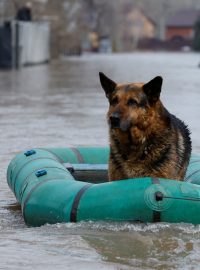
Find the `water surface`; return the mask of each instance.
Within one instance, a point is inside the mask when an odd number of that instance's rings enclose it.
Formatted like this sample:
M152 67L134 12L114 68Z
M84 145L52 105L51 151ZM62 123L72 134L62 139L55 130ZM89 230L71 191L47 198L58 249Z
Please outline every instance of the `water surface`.
M0 72L0 124L1 128L0 145L0 174L1 178L0 199L1 203L0 212L0 269L89 269L198 269L200 261L199 257L200 249L200 227L189 224L170 224L166 223L154 224L143 224L92 222L73 224L66 224L46 225L39 228L30 228L25 225L20 212L7 208L9 204L15 203L15 199L6 182L6 170L11 159L17 152L36 147L46 147L94 145L104 146L108 144L108 135L105 117L108 106L104 93L100 86L97 72L102 71L118 82L145 82L158 75L163 76L164 80L161 98L168 109L187 123L192 133L193 151L200 152L200 127L199 123L200 115L200 70L198 66L200 59L200 55L192 53L135 53L135 54L84 56L80 58L72 58L52 63L48 65L25 68L19 71Z

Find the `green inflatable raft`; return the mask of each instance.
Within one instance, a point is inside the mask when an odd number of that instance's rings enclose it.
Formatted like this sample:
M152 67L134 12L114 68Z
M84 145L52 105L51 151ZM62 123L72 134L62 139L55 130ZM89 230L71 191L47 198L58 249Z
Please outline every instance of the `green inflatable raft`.
M24 219L27 225L34 226L40 226L47 223L51 224L64 222L93 221L123 221L134 222L138 221L143 222L171 222L175 223L182 222L200 224L200 155L194 154L192 155L184 181L174 181L167 179L150 178L150 177L108 182L107 177L107 165L109 153L109 148L91 147L72 148L33 149L19 154L12 160L8 167L7 176L8 185L14 193L18 202L20 203Z

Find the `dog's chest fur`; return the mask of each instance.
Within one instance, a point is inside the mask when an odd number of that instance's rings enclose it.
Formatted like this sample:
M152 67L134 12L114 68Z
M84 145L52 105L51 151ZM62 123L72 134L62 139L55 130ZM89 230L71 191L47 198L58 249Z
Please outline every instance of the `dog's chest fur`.
M134 137L129 133L123 134L120 131L110 130L110 149L109 172L109 177L111 181L116 180L143 177L156 177L183 180L188 163L191 149L190 141L184 137L188 138L189 131L187 129L181 121L170 114L171 120L168 126L164 127L156 132L155 131L147 137L143 135L140 140L134 141ZM178 126L183 126L184 132L188 134L182 134ZM175 121L177 125L173 125Z

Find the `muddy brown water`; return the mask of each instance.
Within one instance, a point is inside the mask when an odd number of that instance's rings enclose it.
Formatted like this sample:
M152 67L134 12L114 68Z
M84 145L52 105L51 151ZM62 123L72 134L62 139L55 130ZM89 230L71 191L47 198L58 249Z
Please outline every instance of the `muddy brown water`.
M187 123L192 133L193 151L200 153L200 70L198 66L200 59L200 54L190 53L137 53L133 54L107 55L92 55L79 58L71 58L54 62L49 65L36 66L23 69L19 71L0 71L0 125L1 129L0 144L0 174L1 178L0 191L0 269L82 269L199 269L200 257L200 227L189 224L170 224L166 223L152 224L142 224L95 222L83 222L75 224L63 224L47 225L37 228L31 228L26 226L19 210L7 206L16 202L14 196L7 186L6 179L7 166L16 153L34 147L48 147L88 145L97 145L104 146L108 144L108 134L105 116L108 105L104 93L99 84L98 72L102 71L118 82L145 82L158 75L162 75L164 79L162 99L167 108Z

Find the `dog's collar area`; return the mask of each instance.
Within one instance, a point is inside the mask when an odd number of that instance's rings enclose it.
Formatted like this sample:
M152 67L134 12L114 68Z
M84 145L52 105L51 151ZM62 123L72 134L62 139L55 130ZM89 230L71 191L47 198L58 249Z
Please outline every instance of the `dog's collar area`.
M148 145L150 146L145 146L142 151L141 154L141 160L144 160L150 153L152 145Z
M145 147L143 152L146 156L148 153L148 147Z
M143 154L146 155L148 155L150 152L152 145L147 145L149 146L145 146L143 150Z

